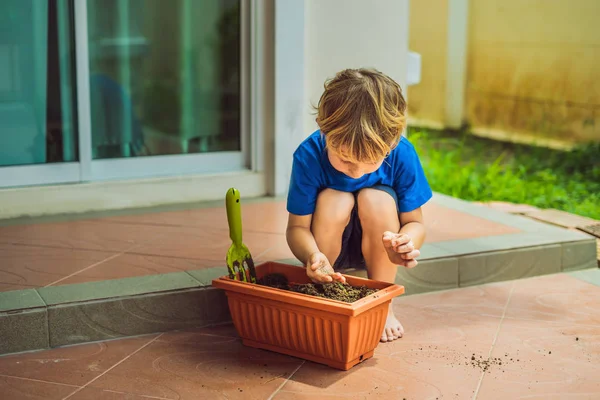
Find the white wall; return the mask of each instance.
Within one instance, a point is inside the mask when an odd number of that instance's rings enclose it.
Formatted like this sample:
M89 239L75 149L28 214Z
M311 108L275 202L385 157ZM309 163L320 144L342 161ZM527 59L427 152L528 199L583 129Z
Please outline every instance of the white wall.
M408 22L409 0L276 0L275 6L275 141L274 195L284 195L288 189L292 160L292 154L301 141L317 128L311 105L317 105L325 80L344 68L374 67L394 78L406 93L406 85L408 49Z
M292 153L304 137L303 112L306 101L304 89L305 47L305 12L306 0L277 0L274 2L275 8L275 28L274 43L275 47L274 122L274 160L275 165L273 191L275 195L282 195L287 193L292 162Z
M307 98L304 119L304 128L307 135L317 128L310 104L316 106L323 90L323 84L326 79L334 76L336 72L346 68L371 67L378 69L396 80L406 93L407 62L409 21L409 0L305 0L305 89Z

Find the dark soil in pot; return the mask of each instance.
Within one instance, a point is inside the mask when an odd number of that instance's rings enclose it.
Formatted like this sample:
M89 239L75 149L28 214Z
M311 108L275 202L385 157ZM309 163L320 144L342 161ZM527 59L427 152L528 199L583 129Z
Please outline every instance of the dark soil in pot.
M301 284L289 283L285 275L279 274L269 274L258 280L258 284L271 287L324 298L351 303L370 295L378 291L377 289L371 289L364 286L357 287L344 283L337 282L321 284L315 283Z

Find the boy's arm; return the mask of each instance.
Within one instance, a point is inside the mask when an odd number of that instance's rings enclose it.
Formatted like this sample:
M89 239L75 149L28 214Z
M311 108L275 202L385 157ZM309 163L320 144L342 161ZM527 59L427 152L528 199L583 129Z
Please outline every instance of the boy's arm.
M408 212L404 212L400 213L400 222L401 228L399 234L407 234L411 238L413 245L415 249L420 249L425 239L426 233L423 218L422 210L420 207L415 210Z
M416 259L420 254L419 250L425 239L425 229L423 221L423 217L421 208L408 212L403 212L399 215L401 226L399 233L389 232L384 232L383 239L384 246L388 252L388 256L390 260L398 265L404 266L408 268L413 268L418 264Z
M345 282L345 278L339 273L334 272L332 265L324 254L319 250L313 235L310 229L312 219L312 215L300 216L289 213L288 226L286 232L286 238L289 246L292 252L307 268L307 274L312 281L319 282L329 282L336 281Z
M397 234L390 233L384 236L395 238L397 243L405 246L400 248L403 254L399 258L405 260L412 260L411 266L415 266L418 255L411 257L408 250L411 246L413 252L419 253L418 249L423 245L425 238L425 230L421 206L431 199L432 192L417 153L415 149L409 141L402 138L402 142L407 146L402 147L403 152L394 154L401 154L401 160L397 160L396 164L397 168L394 172L394 187L397 197L400 202L399 207L404 210L413 210L406 212L400 212L399 216L401 229ZM390 247L389 240L384 239L384 246ZM392 247L397 251L398 245Z
M295 257L305 265L307 265L309 259L312 254L319 252L316 242L312 233L310 230L312 218L312 215L307 215L301 216L289 213L289 215L286 233L286 239L291 250Z

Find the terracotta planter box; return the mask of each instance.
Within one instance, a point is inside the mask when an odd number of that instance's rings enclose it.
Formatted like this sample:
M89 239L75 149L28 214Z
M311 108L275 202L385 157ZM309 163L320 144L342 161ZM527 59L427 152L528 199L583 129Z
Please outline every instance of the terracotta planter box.
M239 335L247 346L269 350L320 363L342 370L346 370L371 357L379 342L385 323L389 306L393 298L404 293L404 287L397 285L350 276L346 276L347 282L352 285L379 289L379 291L352 304L263 286L230 279L227 275L213 281L213 287L225 289L233 322ZM258 278L271 273L283 273L291 283L310 283L304 268L271 262L256 266Z

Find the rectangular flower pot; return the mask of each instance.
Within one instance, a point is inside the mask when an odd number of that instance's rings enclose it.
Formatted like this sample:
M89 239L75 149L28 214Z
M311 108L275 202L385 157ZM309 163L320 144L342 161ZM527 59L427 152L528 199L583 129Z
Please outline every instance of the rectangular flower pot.
M337 369L346 370L371 357L378 343L386 321L388 309L393 298L404 293L404 286L349 276L345 276L349 285L380 289L377 292L351 304L230 279L227 275L213 281L213 286L225 290L233 322L238 333L246 346L269 350L324 364ZM257 278L272 273L280 273L286 276L289 282L302 284L310 282L304 268L273 262L269 262L256 266Z

